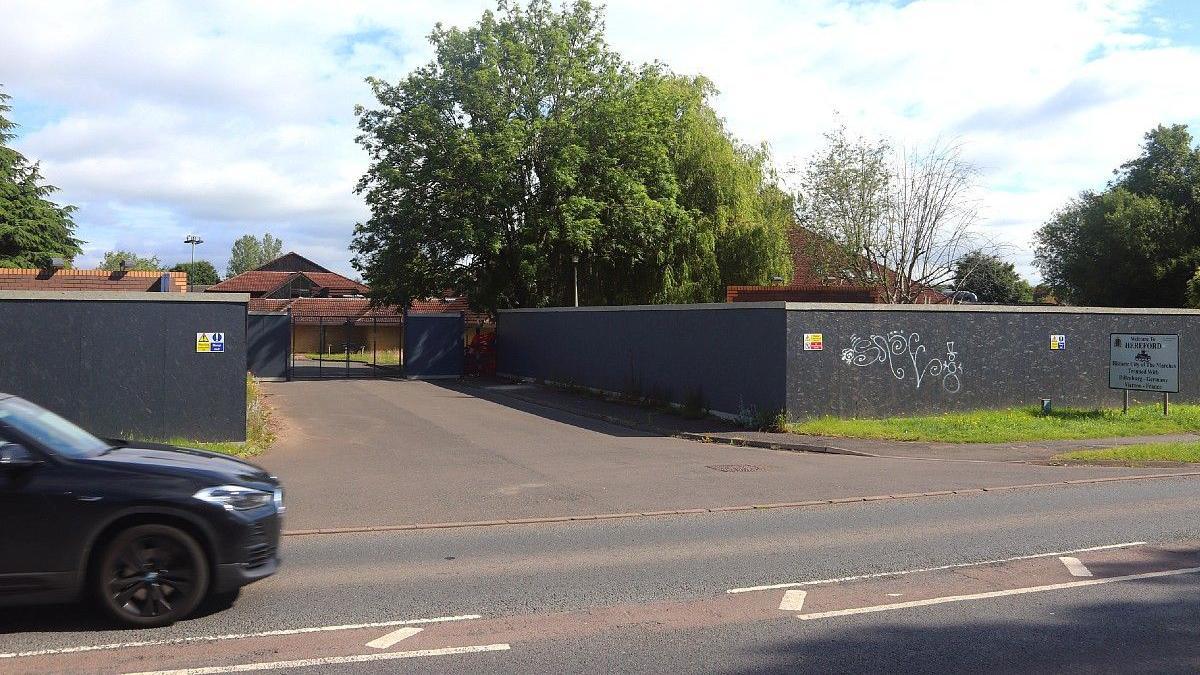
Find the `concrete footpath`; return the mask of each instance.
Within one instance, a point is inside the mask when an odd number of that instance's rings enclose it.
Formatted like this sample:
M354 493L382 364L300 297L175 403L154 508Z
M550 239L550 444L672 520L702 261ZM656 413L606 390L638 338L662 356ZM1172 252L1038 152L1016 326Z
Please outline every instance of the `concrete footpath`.
M529 389L497 389L510 385L353 379L267 383L263 386L284 427L274 448L256 460L281 477L288 492L287 530L381 527L441 526L450 523L603 517L638 517L665 511L710 510L845 500L916 498L928 492L964 491L1181 472L1185 470L1059 467L997 462L946 462L782 451L685 440L524 400Z
M714 419L688 419L680 415L646 406L632 404L588 393L579 393L548 386L490 378L464 380L465 391L473 389L482 397L508 397L592 418L629 426L664 435L696 440L774 449L881 457L1004 462L1030 462L1043 463L1064 452L1162 442L1200 442L1200 434L1178 434L1092 439L960 444L954 443L860 439L750 431L732 423Z

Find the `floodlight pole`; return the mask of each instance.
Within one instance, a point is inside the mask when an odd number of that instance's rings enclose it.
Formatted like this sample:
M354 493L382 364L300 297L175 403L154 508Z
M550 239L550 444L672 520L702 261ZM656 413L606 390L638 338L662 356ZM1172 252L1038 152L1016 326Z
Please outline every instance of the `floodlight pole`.
M579 255L573 255L572 257L574 281L574 306L579 308L578 272Z

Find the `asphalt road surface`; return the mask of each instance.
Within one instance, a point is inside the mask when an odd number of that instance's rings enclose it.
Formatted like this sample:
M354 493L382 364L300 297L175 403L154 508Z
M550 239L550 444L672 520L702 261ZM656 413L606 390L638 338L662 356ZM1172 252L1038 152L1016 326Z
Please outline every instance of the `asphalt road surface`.
M791 508L590 521L287 537L283 573L245 590L235 605L156 631L109 630L75 606L7 611L0 618L0 672L222 672L270 669L286 672L796 672L1196 672L1200 667L1200 530L1196 516L1200 479L1181 477Z

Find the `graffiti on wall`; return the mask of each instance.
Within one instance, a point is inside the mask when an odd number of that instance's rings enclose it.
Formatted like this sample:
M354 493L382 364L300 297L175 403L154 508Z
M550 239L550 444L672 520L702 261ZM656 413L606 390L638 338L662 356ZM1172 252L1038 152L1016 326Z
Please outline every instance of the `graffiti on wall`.
M946 342L946 353L944 358L937 356L926 358L927 349L917 332L892 331L885 334L875 334L865 337L851 336L851 346L842 350L841 358L846 364L858 367L867 367L877 364L885 364L897 380L912 379L918 389L931 378L940 381L942 388L949 393L957 393L961 388L962 365L957 356L953 341Z

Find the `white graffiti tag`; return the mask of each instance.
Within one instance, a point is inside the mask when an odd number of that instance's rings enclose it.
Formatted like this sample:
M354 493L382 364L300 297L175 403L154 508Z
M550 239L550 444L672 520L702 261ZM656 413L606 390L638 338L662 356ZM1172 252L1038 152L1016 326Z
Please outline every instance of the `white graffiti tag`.
M917 388L929 377L940 378L943 389L950 393L957 393L961 388L962 363L957 359L953 341L946 342L946 355L945 359L933 357L921 363L926 350L918 333L907 333L903 331L892 331L884 335L871 335L866 338L851 335L851 346L842 350L841 359L849 365L864 367L880 363L886 364L896 380L905 380L911 374Z

